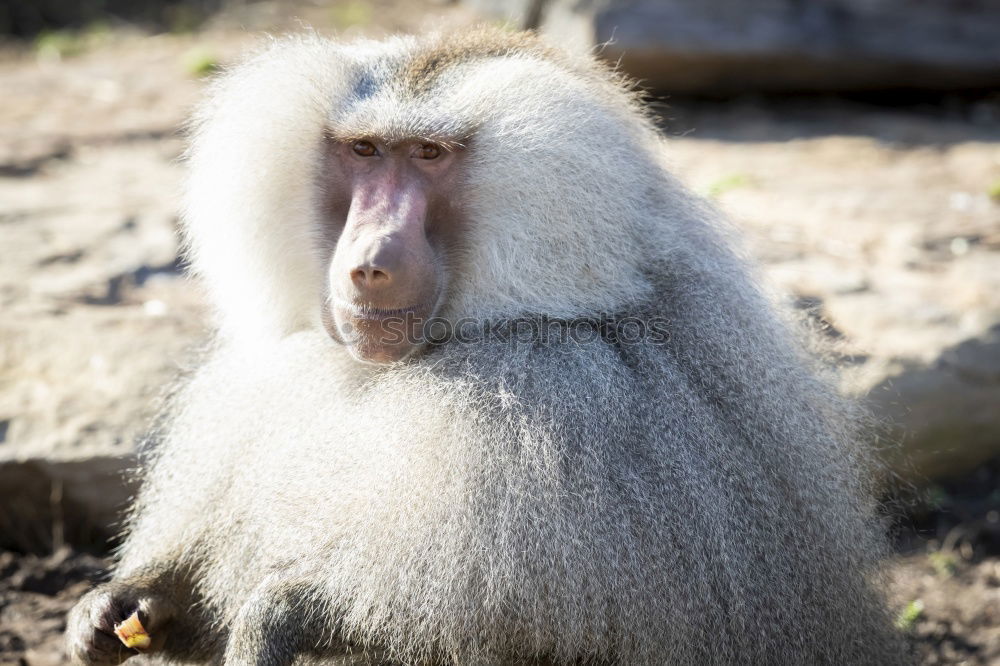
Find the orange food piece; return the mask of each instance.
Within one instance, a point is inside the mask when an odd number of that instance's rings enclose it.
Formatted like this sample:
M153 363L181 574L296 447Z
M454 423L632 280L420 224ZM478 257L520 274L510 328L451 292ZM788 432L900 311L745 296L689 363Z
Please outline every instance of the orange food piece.
M150 646L151 642L151 638L140 621L138 615L138 610L121 622L115 625L114 629L115 633L126 647L144 650Z

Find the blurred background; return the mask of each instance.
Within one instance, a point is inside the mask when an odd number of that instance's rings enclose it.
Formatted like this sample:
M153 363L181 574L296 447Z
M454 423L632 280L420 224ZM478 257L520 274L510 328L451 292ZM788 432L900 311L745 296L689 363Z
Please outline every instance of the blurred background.
M842 390L865 399L881 426L871 439L892 472L885 486L895 550L890 570L894 611L925 664L1000 664L1000 0L287 0L0 0L0 571L0 663L36 666L64 663L59 639L67 609L105 567L119 513L133 490L128 473L136 440L148 430L166 386L194 365L210 332L199 290L183 278L176 231L184 120L209 77L265 35L307 29L345 37L453 28L483 22L537 30L570 49L592 49L641 81L670 144L670 159L679 178L717 203L744 232L768 279L783 296L823 324L844 369Z

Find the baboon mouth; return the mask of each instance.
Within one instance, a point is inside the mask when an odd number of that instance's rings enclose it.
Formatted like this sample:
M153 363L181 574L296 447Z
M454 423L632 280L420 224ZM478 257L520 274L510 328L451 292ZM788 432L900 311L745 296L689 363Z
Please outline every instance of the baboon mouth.
M434 312L434 308L422 303L403 307L382 307L367 303L360 304L336 298L329 300L328 318L324 320L324 325L333 339L347 346L355 358L368 363L381 364L401 361L425 343L423 328Z
M349 317L353 319L361 319L382 320L395 317L402 318L409 316L417 316L426 311L426 306L422 305L416 305L398 308L380 308L368 306L363 306L352 305L345 308Z
M435 301L425 301L410 305L398 307L384 307L364 302L354 302L334 297L331 304L337 309L339 314L344 320L363 321L382 321L395 318L402 319L426 319L431 317L435 308Z

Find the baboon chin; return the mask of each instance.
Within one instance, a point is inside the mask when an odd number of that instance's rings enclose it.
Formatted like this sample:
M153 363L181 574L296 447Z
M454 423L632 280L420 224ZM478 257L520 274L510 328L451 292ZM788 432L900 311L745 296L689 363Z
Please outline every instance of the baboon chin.
M866 456L853 426L855 417L811 359L795 327L763 296L713 209L689 193L664 169L664 145L627 82L592 59L565 54L526 34L485 31L343 44L313 36L276 41L218 80L193 124L184 223L191 264L217 309L218 343L199 371L177 390L162 425L141 452L143 482L111 580L86 595L69 617L68 650L79 664L116 664L134 654L115 637L115 626L133 614L149 636L148 657L161 663L501 665L894 664L908 658L881 599L879 561L885 552Z

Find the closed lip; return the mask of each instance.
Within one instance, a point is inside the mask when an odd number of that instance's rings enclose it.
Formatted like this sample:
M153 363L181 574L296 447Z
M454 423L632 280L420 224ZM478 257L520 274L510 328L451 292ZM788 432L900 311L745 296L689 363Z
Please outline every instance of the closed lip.
M347 316L353 319L383 320L388 318L412 316L423 310L423 306L421 304L397 308L386 308L376 307L369 304L356 304L343 301L338 299L336 303L337 307L344 311Z

